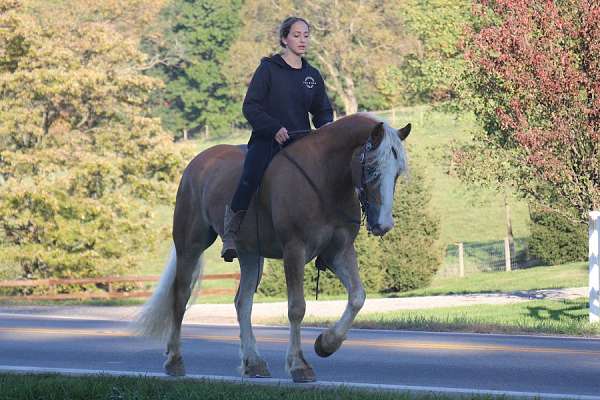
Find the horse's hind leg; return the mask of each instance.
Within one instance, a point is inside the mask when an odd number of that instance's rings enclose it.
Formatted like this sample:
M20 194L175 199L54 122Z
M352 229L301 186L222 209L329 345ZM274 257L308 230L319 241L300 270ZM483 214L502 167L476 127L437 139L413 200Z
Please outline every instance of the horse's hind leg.
M256 340L252 330L251 317L254 293L262 271L264 259L255 254L251 254L238 252L241 275L239 287L235 297L235 304L240 331L241 347L240 346L241 366L241 374L245 377L270 377L271 375L266 362L260 355L256 347Z
M170 330L170 334L166 349L167 359L164 364L165 371L168 375L175 376L181 376L185 375L185 370L183 360L181 353L181 326L187 303L190 297L193 285L193 279L196 278L201 266L199 265L201 253L213 243L217 235L210 227L206 227L205 232L196 236L197 242L188 243L175 243L177 250L177 262L175 280L173 284L174 301L173 308L173 324Z
M291 376L294 382L302 383L315 381L316 377L314 371L304 358L301 346L301 322L304 317L306 305L304 295L304 280L305 252L302 246L295 245L287 245L284 251L284 266L286 279L288 299L288 317L290 324L290 333L289 344L286 357L286 370Z
M365 292L359 274L355 251L353 245L341 253L336 256L333 261L333 267L334 271L345 287L348 293L348 303L342 316L338 322L332 327L321 333L315 342L315 350L318 355L322 357L327 357L337 351L345 339L347 332L351 326L357 314L364 304L365 298Z

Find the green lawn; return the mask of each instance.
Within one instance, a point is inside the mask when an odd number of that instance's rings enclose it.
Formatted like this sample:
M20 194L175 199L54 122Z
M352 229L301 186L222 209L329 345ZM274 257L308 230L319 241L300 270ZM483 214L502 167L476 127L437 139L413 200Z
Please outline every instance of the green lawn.
M212 400L278 400L282 399L297 400L367 400L387 400L396 399L411 400L415 399L430 400L445 400L455 398L450 396L427 394L422 395L358 390L351 390L346 388L336 389L289 388L282 386L271 386L209 382L196 380L182 379L133 378L102 376L78 377L68 377L56 375L30 375L0 374L0 400L92 400L96 399L117 400L127 399L144 400L156 399L167 400L189 400L193 399ZM460 396L465 399L492 399L492 396Z
M583 287L588 285L588 264L583 262L551 266L536 267L510 271L473 273L463 278L453 277L435 277L428 287L407 292L395 294L404 297L472 293L495 292L508 292L525 290L559 288Z
M588 300L584 299L556 301L550 300L535 300L506 305L477 305L443 308L410 310L380 313L359 314L356 320L353 324L353 328L386 329L490 333L559 334L586 336L600 336L600 323L590 324L588 320ZM303 325L316 326L330 326L335 320L328 318L308 318L303 321ZM269 320L264 322L283 325L288 322L281 320Z

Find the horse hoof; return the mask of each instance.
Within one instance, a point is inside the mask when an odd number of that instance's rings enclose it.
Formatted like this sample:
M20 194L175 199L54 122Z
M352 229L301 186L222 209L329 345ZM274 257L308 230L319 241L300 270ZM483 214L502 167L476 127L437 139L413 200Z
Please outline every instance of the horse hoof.
M335 351L335 350L331 352L325 350L323 346L323 334L320 334L316 340L315 341L314 348L317 355L323 358L325 358L331 356Z
M304 383L315 382L316 380L316 376L313 369L309 367L302 369L298 369L290 371L291 377L292 375L293 382L298 383Z
M261 360L255 364L251 365L246 365L244 368L243 376L250 378L271 378L271 374L268 368L267 363L263 360Z
M176 377L185 376L186 374L185 368L182 357L179 356L172 359L167 360L164 365L165 373L170 376Z

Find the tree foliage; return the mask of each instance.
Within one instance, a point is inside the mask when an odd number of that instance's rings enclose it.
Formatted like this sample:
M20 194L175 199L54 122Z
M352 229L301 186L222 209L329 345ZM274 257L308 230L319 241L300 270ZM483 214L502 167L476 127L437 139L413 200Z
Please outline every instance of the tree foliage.
M588 256L588 231L586 226L581 224L576 224L556 213L534 209L531 213L531 236L528 240L528 246L532 257L541 260L548 265L555 265L578 261L586 261Z
M158 64L151 74L160 77L165 83L159 110L166 127L180 136L183 129L189 130L200 127L208 127L218 134L229 133L231 124L241 118L240 105L232 96L224 72L223 66L227 59L228 50L237 35L241 23L240 16L241 0L214 1L206 0L174 0L163 13L163 22L167 27L161 44L164 53L175 53L178 58L176 62Z
M469 70L465 76L470 91L469 104L475 111L483 126L483 131L476 136L474 145L457 154L457 160L462 167L461 172L465 177L497 182L503 180L513 184L520 193L542 207L558 212L572 220L587 223L587 211L600 208L600 4L586 0L569 0L560 2L513 0L476 2L477 23L467 37L465 49Z
M470 22L471 3L467 0L406 0L398 10L409 35L414 35L417 40L417 45L412 52L405 57L401 64L391 66L379 82L379 88L389 100L391 104L442 102L453 100L457 97L457 89L458 83L464 70L464 61L463 52L460 45L465 28Z
M145 200L171 202L175 179L179 174L183 160L173 149L172 139L162 130L159 120L147 114L149 99L161 82L140 73L149 59L138 50L138 34L149 18L147 12L155 2L127 1L94 2L86 0L70 1L68 7L46 7L46 3L23 3L13 0L0 0L0 213L0 248L3 262L12 265L9 275L37 278L56 277L98 276L122 272L139 264L145 250L155 244L156 233L146 229L153 215Z

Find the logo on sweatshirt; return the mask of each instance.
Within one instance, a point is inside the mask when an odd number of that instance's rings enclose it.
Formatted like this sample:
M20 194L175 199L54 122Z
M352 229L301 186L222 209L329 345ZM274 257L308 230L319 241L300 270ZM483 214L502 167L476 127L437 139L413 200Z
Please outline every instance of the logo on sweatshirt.
M316 82L314 78L310 76L307 76L304 80L304 84L307 88L312 89L316 84Z

